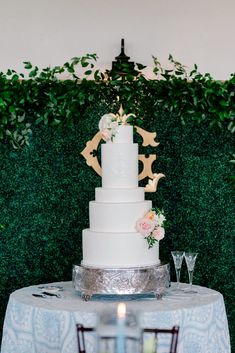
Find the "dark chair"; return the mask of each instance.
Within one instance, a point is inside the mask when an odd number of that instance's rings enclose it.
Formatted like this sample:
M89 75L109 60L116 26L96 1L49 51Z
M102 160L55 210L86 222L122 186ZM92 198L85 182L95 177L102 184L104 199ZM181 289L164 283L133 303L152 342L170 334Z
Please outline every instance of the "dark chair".
M149 334L153 334L155 339L155 351L157 351L158 335L167 334L167 335L171 335L170 346L170 348L169 353L177 353L178 338L179 332L179 326L174 326L170 329L166 329L148 328L142 329L142 350L143 352L144 344L144 335L148 333Z
M85 327L81 324L77 324L76 327L77 331L78 345L78 353L86 353L85 344L85 333L88 332L93 332L94 330L94 328L91 328Z
M95 332L95 329L93 328L84 327L82 324L77 324L76 327L77 331L78 347L78 353L86 353L85 338L85 333L90 332ZM115 336L109 336L104 335L100 336L101 343L101 347L106 351L115 352L117 349L116 344L117 346L117 337ZM131 347L130 351L133 351L133 348L139 347L139 338L129 336L125 336L125 347L128 352L129 349L127 348ZM138 353L140 349L135 349L136 353Z

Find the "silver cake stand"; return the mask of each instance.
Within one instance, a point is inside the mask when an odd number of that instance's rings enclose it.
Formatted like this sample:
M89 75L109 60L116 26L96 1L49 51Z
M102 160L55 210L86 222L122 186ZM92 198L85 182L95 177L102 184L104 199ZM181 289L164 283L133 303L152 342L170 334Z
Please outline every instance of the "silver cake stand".
M123 268L97 268L74 264L73 267L73 283L75 290L79 292L82 298L87 301L91 299L92 296L96 294L111 295L126 295L145 294L152 293L157 299L161 298L165 291L170 285L170 273L169 264L162 264L145 267Z

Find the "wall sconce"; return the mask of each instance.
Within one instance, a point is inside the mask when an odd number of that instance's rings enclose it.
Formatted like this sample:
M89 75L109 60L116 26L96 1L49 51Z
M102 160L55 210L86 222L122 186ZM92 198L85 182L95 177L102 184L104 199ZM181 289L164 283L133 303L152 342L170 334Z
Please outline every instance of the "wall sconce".
M130 57L125 54L125 44L124 39L121 39L121 53L116 57L114 58L117 60L113 61L112 62L112 67L111 71L108 72L109 76L115 78L119 76L124 77L128 75L136 76L138 75L138 71L135 70L135 63L131 61L129 61L130 59Z

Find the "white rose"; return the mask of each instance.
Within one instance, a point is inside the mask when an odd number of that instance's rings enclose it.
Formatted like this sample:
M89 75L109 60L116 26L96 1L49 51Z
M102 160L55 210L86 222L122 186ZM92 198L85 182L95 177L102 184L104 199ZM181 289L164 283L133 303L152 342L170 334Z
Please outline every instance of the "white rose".
M112 121L110 125L110 127L112 130L116 130L117 129L119 125L117 121Z
M114 137L116 135L118 127L119 127L119 123L118 125L117 121L113 121L112 123L111 121L110 127L111 131L111 135Z
M162 214L157 214L154 219L157 225L161 227L166 219L164 215Z
M99 122L99 129L102 133L102 131L110 128L110 124L112 123L113 118L115 118L115 115L113 114L106 114L102 116Z

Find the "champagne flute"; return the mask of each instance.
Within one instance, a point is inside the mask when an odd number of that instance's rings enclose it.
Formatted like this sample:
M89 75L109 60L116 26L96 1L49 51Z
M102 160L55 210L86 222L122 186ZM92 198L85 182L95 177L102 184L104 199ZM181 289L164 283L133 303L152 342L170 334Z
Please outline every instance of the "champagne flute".
M172 289L180 291L179 284L180 286L180 275L184 253L183 251L172 251L171 254L173 258L174 262L175 269L177 282L176 289Z
M185 292L190 293L197 293L197 291L192 289L193 274L196 260L198 253L190 252L188 252L184 254L186 262L188 273L189 279L189 283L190 285L188 291L186 288Z

